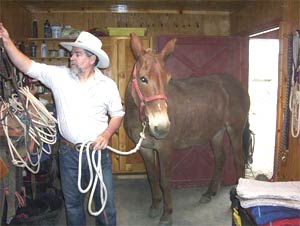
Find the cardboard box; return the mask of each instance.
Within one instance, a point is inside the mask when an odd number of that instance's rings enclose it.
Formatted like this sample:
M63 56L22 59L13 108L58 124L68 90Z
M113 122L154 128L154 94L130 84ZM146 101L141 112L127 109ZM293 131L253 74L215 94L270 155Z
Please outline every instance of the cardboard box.
M107 27L108 32L109 36L129 36L133 31L136 35L141 36L145 36L145 35L147 28L132 28L112 27Z

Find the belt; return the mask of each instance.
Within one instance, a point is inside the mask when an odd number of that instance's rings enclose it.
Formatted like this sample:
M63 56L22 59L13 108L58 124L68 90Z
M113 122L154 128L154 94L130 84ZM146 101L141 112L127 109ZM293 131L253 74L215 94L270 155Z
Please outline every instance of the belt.
M61 138L60 143L61 144L63 144L73 149L75 149L75 144L74 144L71 142L70 142L63 138Z
M60 143L61 144L63 144L73 149L78 150L79 150L79 149L81 145L81 143L74 144L71 142L70 142L63 138L61 138ZM92 146L91 145L90 150L93 150Z

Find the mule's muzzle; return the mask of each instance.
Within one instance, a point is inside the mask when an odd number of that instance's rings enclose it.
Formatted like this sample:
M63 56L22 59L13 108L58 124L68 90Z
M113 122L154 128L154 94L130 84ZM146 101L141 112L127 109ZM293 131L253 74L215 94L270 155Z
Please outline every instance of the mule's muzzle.
M169 131L169 129L164 128L162 129L156 126L155 126L153 131L151 132L153 136L157 139L162 139L166 137Z
M150 131L152 135L153 136L157 139L162 139L166 137L169 132L170 128L170 123L168 119L166 122L162 123L151 123L149 120L149 125Z

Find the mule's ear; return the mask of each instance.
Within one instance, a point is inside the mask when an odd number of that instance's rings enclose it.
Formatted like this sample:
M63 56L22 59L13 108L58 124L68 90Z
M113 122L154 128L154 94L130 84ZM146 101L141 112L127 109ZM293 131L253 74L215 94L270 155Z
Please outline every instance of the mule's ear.
M144 54L145 52L145 51L139 38L135 33L131 33L130 35L131 39L131 46L132 52L134 56L135 59L137 60L139 57L140 56Z
M177 39L176 38L169 41L168 42L164 47L160 53L161 56L164 61L172 54L175 48L175 46Z

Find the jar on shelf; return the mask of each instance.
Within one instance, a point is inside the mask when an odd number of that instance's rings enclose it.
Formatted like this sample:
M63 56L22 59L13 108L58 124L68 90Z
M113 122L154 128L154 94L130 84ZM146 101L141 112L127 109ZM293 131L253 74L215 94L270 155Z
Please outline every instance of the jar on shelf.
M53 25L55 26L51 26L52 38L61 38L62 30L62 26Z
M59 48L58 53L59 57L65 57L65 50L63 48Z

